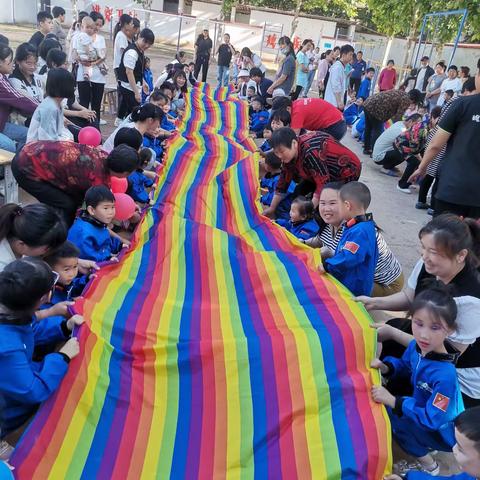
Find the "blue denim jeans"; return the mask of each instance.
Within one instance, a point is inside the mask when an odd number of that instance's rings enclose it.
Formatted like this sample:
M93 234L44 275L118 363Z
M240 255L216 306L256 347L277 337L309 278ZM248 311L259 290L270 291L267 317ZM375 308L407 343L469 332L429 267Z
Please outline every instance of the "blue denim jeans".
M24 126L6 122L3 132L0 132L0 148L2 148L13 153L20 150L26 142L28 129Z
M224 86L228 86L229 80L229 67L227 66L218 66L217 69L218 69L218 73L217 78L219 87Z

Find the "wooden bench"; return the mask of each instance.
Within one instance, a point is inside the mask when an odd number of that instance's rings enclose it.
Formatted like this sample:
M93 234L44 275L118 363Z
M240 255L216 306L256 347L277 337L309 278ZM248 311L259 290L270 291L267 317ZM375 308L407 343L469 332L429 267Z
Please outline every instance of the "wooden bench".
M106 107L108 107L108 111L111 116L116 115L117 109L117 86L106 86L104 90L103 98L102 103L102 112L105 112Z
M12 161L15 155L15 154L2 149L0 149L0 167L4 167L5 172L4 174L5 196L5 203L18 203L18 185L13 175L11 167Z

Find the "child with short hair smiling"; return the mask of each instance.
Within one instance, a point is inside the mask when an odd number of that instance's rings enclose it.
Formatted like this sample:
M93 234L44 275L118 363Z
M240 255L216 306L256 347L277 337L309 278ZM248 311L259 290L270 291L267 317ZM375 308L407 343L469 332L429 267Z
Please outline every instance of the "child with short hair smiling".
M382 363L378 358L372 361L371 366L381 371L384 377L391 379L401 376L411 378L413 393L410 397L395 397L383 386L372 386L372 395L374 400L387 406L394 438L405 452L418 458L423 471L437 476L440 470L438 463L430 454L431 450L451 451L455 443L453 420L464 408L455 366L459 353L447 340L448 336L455 332L457 309L455 301L444 287L435 287L423 291L414 298L411 309L413 338L402 358L385 357Z
M264 142L259 146L259 150L264 153L269 151L273 149L272 148L269 142L271 138L272 134L272 128L270 124L269 124L265 126L263 130L263 134Z
M271 127L273 132L281 128L285 127L289 127L291 123L291 117L290 113L286 110L282 109L283 110L276 110L271 113L270 122Z
M269 113L265 110L261 96L255 96L251 99L251 103L250 108L251 108L250 117L250 130L256 137L260 137L264 129L269 123Z
M325 271L330 273L347 287L355 295L370 294L373 288L375 271L378 255L375 224L372 215L365 212L371 202L371 195L367 186L360 182L354 181L346 184L340 189L339 196L340 202L339 206L340 214L345 222L345 228L334 255L324 261L323 267L319 267L321 272Z
M81 258L91 260L98 262L107 261L115 258L122 248L122 242L117 238L113 236L108 227L115 217L115 198L112 192L105 185L93 186L86 192L85 199L85 205L86 209L82 211L75 221L68 234L68 240L75 244L79 248Z
M277 219L277 223L285 228L298 238L304 240L308 239L316 235L319 229L319 226L313 217L314 211L314 204L304 196L299 196L292 201L290 211L290 220L286 221L281 219Z

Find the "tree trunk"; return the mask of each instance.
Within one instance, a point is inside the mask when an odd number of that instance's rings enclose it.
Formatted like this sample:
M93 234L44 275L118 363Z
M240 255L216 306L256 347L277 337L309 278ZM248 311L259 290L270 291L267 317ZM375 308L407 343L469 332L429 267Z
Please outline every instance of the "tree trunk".
M417 31L418 27L419 18L419 14L418 10L415 10L412 19L411 27L407 39L407 43L404 58L402 63L402 67L405 68L409 66L414 67L416 65L409 65L409 60L413 42L416 38ZM403 72L403 75L399 75L398 78L397 87L400 82L401 78L405 77L406 72ZM411 59L412 64L414 59Z
M296 29L298 25L298 18L303 4L303 0L297 0L294 15L291 26L291 31L290 36L293 42L293 36Z

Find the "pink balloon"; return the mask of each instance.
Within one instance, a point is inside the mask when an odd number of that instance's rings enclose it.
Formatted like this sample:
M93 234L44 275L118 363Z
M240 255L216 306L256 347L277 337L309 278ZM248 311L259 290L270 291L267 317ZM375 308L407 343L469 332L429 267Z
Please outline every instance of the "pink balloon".
M126 178L122 178L113 176L111 178L111 191L114 193L125 193L128 187L128 182Z
M100 146L102 140L100 132L95 128L91 126L87 126L82 128L79 133L78 138L79 143L82 144L94 147Z
M114 193L115 201L115 207L116 211L115 215L115 219L122 221L127 220L132 217L136 210L136 206L134 200L128 195L124 193Z

